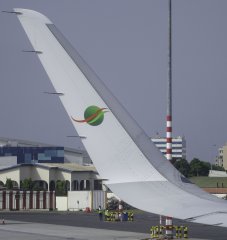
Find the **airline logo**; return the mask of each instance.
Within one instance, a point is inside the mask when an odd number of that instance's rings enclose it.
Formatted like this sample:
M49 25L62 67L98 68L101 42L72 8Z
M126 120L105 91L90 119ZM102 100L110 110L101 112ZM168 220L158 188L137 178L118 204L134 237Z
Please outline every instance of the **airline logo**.
M100 108L96 106L90 106L85 110L84 115L84 119L80 120L76 119L72 117L71 117L73 121L80 123L86 123L92 126L97 126L99 125L103 122L104 118L104 114L108 111L104 111L108 108Z

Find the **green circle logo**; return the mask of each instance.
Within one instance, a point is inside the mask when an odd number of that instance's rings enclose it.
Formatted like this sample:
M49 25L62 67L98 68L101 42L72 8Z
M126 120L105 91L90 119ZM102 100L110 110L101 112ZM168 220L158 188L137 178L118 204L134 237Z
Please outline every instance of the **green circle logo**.
M79 120L72 118L75 122L83 123L87 123L92 126L97 126L101 124L103 122L104 118L104 113L108 112L103 110L108 109L106 108L100 108L96 106L92 105L94 106L90 106L85 110L84 114L84 118L83 120Z
M100 108L96 106L91 106L87 108L84 113L84 118L89 120L87 120L87 123L90 125L95 126L99 125L103 122L104 118L104 114L103 109Z

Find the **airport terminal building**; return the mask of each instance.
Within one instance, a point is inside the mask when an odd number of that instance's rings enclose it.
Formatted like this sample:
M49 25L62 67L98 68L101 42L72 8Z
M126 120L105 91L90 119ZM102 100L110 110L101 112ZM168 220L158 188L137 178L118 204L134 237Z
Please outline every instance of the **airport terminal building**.
M81 151L76 149L68 148L61 146L55 146L48 144L40 143L24 140L5 138L0 138L0 166L1 166L7 163L7 165L28 163L67 163L88 164L92 163L90 159L85 151Z
M75 149L22 140L5 138L0 138L0 190L0 209L10 209L14 210L28 208L44 209L55 205L59 210L80 209L88 207L97 209L99 205L105 206L105 188L100 177L86 152L80 151ZM58 197L52 194L57 190L57 183L64 182L67 195ZM22 186L22 182L28 179L32 179L33 189L25 194ZM7 190L6 187L7 178L11 180L13 184L13 190ZM56 200L56 203L53 202L53 195ZM43 204L43 199L45 199L45 204Z

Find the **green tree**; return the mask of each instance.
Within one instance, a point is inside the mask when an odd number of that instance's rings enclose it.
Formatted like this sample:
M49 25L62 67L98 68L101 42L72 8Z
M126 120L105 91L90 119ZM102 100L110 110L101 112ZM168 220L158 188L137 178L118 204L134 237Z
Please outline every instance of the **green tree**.
M190 162L190 175L193 176L199 176L199 174L201 167L201 163L199 159L195 158Z
M209 172L209 171L211 167L210 163L202 161L198 160L200 159L194 158L190 163L190 176L208 176Z
M56 185L56 196L63 196L67 195L67 192L66 181L62 180L61 182L61 180L57 180Z
M186 177L190 176L189 175L190 170L190 166L188 162L186 161L188 160L182 159L178 159L180 160L176 160L173 165L174 165L175 168L179 170L178 171L182 172L180 173L182 174Z
M6 189L9 190L13 189L13 181L9 178L7 178L5 185Z
M203 176L208 176L209 175L209 171L211 168L211 164L208 162L201 161L202 169L201 167L200 175Z
M20 186L22 190L32 190L33 184L32 183L32 179L31 178L27 178L21 181L21 186Z

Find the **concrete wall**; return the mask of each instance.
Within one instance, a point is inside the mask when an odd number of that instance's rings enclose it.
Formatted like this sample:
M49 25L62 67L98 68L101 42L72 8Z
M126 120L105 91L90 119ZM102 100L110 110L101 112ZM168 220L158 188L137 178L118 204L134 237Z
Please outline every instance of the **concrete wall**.
M209 177L227 177L227 173L224 171L210 170L209 171Z
M106 206L106 192L99 190L101 191L69 191L68 194L68 207L69 211L73 211L84 210L88 207L92 210L98 209L99 205L100 205L103 210Z
M105 209L106 207L106 199L107 195L106 192L99 190L101 191L93 191L92 194L92 209L94 209L94 210L99 208L100 205L102 209Z
M92 198L91 195L91 191L69 191L68 194L68 209L71 211L77 211L81 209L83 210L87 208L87 207L91 208L92 206L92 201L91 203Z
M58 211L67 211L68 209L68 197L61 196L57 196L56 199L56 207Z

